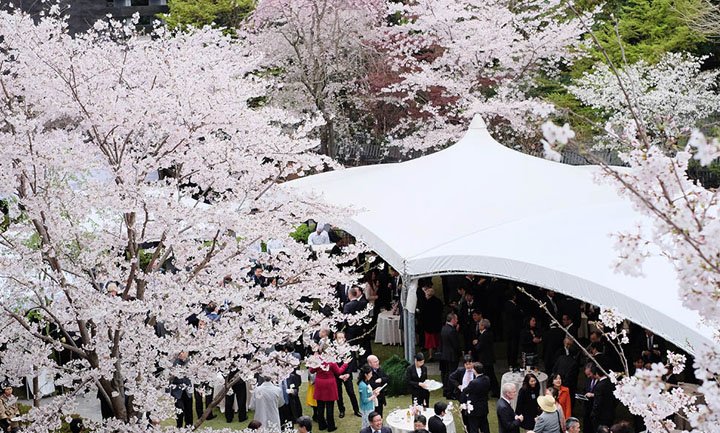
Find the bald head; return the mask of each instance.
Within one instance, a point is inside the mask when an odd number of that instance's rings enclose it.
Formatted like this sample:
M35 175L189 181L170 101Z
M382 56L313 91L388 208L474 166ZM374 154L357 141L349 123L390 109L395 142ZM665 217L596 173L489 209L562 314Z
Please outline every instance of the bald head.
M380 367L380 363L378 358L374 355L370 355L369 357L368 355L367 361L370 367L374 369L376 369Z

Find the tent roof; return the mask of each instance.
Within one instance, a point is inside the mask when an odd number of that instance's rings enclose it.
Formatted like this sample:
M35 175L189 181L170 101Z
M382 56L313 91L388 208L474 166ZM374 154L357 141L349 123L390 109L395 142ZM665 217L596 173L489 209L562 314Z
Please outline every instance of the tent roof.
M318 193L331 204L354 207L359 212L338 225L365 242L400 272L414 277L450 273L471 273L496 276L548 288L597 305L616 308L619 313L692 353L698 345L711 339L712 332L699 324L699 315L681 305L678 298L677 278L672 264L663 257L652 257L645 263L643 277L632 277L615 272L613 265L618 255L610 234L632 229L639 224L649 227L652 222L633 210L631 203L617 195L614 185L595 183L595 176L600 172L598 166L570 166L527 155L500 145L489 134L482 119L476 116L465 136L455 145L430 155L401 163L367 166L325 173L293 181L289 185L302 191Z

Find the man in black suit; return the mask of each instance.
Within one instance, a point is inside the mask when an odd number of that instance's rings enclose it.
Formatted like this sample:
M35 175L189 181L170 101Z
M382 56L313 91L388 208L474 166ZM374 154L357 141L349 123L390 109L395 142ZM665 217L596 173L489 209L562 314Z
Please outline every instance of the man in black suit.
M662 355L664 352L664 345L661 339L655 335L652 331L646 329L644 337L640 339L641 343L641 352L644 363L657 363L662 362Z
M350 401L355 416L361 417L358 403L356 395L354 391L352 375L357 369L357 362L354 355L350 354L351 361L343 374L336 376L338 395L338 400L339 418L344 418L345 414L345 407L343 393L343 389L344 387ZM336 341L339 347L346 344L345 334L339 331L336 335ZM342 366L343 362L337 362L338 367Z
M501 399L498 399L496 408L499 428L499 433L520 433L520 424L523 420L523 415L516 415L510 403L517 395L516 385L513 383L506 383L503 386Z
M473 366L475 377L465 389L461 392L461 403L471 403L472 409L467 415L467 427L468 433L490 433L488 419L488 395L490 388L490 380L483 372L483 365L477 361Z
M465 294L465 304L461 305L459 310L458 319L460 328L459 330L464 338L464 342L463 353L469 353L471 349L471 344L470 346L475 325L475 321L473 319L473 313L478 306L474 299L474 293L468 290ZM477 309L479 313L479 308L477 308Z
M508 341L507 346L507 357L510 368L515 368L519 365L517 364L520 336L524 314L517 303L517 294L514 290L510 292L508 301L504 304L504 319L505 323L504 327Z
M553 369L555 360L554 356L563 345L563 341L566 335L564 330L558 326L554 322L550 324L550 328L543 337L543 351L545 367L545 371L554 372L555 370Z
M370 385L373 390L380 388L389 383L389 378L385 372L380 367L379 359L375 355L371 355L366 359L373 372L370 381ZM385 391L384 389L379 392L376 400L377 404L376 411L382 418L383 408L386 403Z
M448 380L453 391L450 397L451 398L459 401L461 392L474 378L474 374L473 370L474 362L470 355L464 355L464 365L458 368L449 375Z
M598 426L603 425L609 426L613 424L616 401L614 394L614 386L604 373L597 366L593 366L592 370L597 381L594 390L594 400L591 411L592 431L597 431Z
M452 398L455 393L448 380L450 373L456 369L459 359L459 351L460 353L458 330L458 316L453 313L449 313L446 317L446 322L441 330L440 343L440 355L435 355L439 358L443 389L443 395L447 398Z
M592 370L594 363L589 363L585 365L584 373L586 377L584 381L582 392L587 399L584 403L584 413L583 426L592 426L591 414L594 401L594 389L597 383L597 381Z
M446 414L447 404L444 402L436 402L434 406L434 411L435 415L429 418L428 423L428 429L430 433L447 433L447 429L444 423L443 418Z
M383 422L382 415L374 410L368 415L368 419L370 426L361 429L359 433L392 433L391 427L383 426Z
M359 313L361 310L361 306L358 297L358 293L355 287L348 288L348 301L344 306L342 312L345 314L353 315ZM346 321L345 332L346 340L352 344L357 344L358 342L353 340L362 335L362 328L360 324L351 324Z
M414 365L410 365L406 370L406 376L413 400L424 407L429 407L429 392L426 385L424 383L427 379L427 367L423 365L425 364L424 356L422 352L415 353Z
M472 341L473 347L473 353L476 360L482 363L485 369L484 373L490 379L491 391L495 397L499 396L499 385L494 370L494 364L495 360L494 351L494 337L490 328L491 324L488 319L483 319L478 322L478 332L476 339Z

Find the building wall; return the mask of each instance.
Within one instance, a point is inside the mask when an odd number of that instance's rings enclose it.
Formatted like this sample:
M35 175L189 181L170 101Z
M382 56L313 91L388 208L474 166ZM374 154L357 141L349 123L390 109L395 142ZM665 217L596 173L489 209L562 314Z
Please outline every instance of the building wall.
M68 24L69 33L73 34L84 31L91 27L96 20L102 18L109 14L118 19L131 17L136 12L140 13L142 22L150 23L158 14L167 12L166 0L60 0L59 4L64 12L69 15ZM42 9L49 7L47 3L43 4L38 0L12 0L14 5L36 17ZM8 9L8 0L0 0L0 8ZM132 6L124 6L128 3Z

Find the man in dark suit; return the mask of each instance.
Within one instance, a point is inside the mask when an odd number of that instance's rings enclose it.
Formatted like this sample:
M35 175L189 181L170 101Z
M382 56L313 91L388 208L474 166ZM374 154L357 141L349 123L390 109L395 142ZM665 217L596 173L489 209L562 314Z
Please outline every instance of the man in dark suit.
M447 429L444 423L443 418L446 414L447 404L444 402L436 402L434 406L434 411L435 415L429 418L428 423L428 429L430 433L447 433Z
M414 365L410 365L406 370L406 379L411 392L412 399L424 407L429 407L429 392L426 388L428 387L424 383L427 379L427 367L423 365L425 364L424 356L422 352L415 353Z
M370 381L370 385L373 390L380 388L389 383L389 377L380 367L379 359L375 355L371 355L366 359L373 372ZM383 408L386 403L385 391L383 388L377 396L377 401L376 411L382 418Z
M499 428L499 433L520 433L520 424L523 420L523 415L516 415L510 403L517 395L516 385L513 383L506 383L503 386L501 399L498 399L496 408Z
M458 320L460 328L459 331L464 337L464 341L463 353L469 353L471 349L471 342L475 325L475 321L473 319L473 313L478 306L474 299L474 293L468 290L465 294L465 303L459 307ZM479 313L479 308L477 308L477 309Z
M473 366L475 377L465 389L461 392L461 403L471 403L472 409L467 415L467 427L468 433L490 433L488 419L488 395L490 388L490 380L483 372L483 365L477 361Z
M452 398L455 393L448 380L450 373L456 369L459 359L459 351L460 353L458 330L458 316L453 313L449 313L446 317L446 322L441 330L440 343L440 355L437 356L440 362L440 367L443 386L443 395L447 398Z
M348 301L344 306L342 312L345 314L353 315L359 313L361 310L361 306L358 297L357 289L354 287L348 288ZM362 328L360 324L351 324L346 321L345 332L346 340L352 344L357 344L358 342L353 340L362 335Z
M517 303L517 294L514 290L510 292L508 301L504 304L504 319L505 323L504 328L508 340L507 347L507 357L510 368L514 368L518 366L517 362L520 337L524 314Z
M614 394L614 386L602 371L594 365L592 370L597 381L594 390L594 400L591 411L592 431L597 431L598 426L603 425L609 426L613 424L616 401Z
M458 368L449 375L448 380L453 391L450 398L457 400L460 400L461 391L474 379L474 374L473 370L474 362L470 355L464 355L464 365Z
M644 363L655 363L662 362L662 355L664 352L664 344L660 338L655 335L652 331L646 329L644 337L640 339L641 343L641 352Z
M554 323L550 323L550 328L543 337L543 351L545 367L545 371L552 372L556 371L553 368L555 360L554 356L563 345L563 341L566 335L564 330Z
M482 363L485 369L484 373L490 379L491 389L493 396L499 397L499 385L494 370L494 364L495 360L494 351L494 337L490 327L491 325L489 319L482 319L478 324L479 333L477 335L476 339L472 341L473 349L474 359Z
M392 433L392 429L390 427L382 425L383 423L382 415L374 410L368 415L368 419L370 426L361 429L359 433Z
M338 392L338 400L339 418L344 418L345 414L345 407L343 393L343 389L344 387L350 401L355 416L361 417L358 403L356 395L354 391L352 375L358 370L355 356L351 354L350 357L352 359L345 371L340 376L336 375L337 388ZM345 334L339 331L336 335L336 341L339 347L346 344ZM342 366L343 362L337 362L338 367Z
M591 414L594 401L594 389L597 383L597 381L592 370L594 363L589 363L585 365L584 373L586 377L584 381L582 392L587 399L584 403L584 413L583 426L592 426Z

